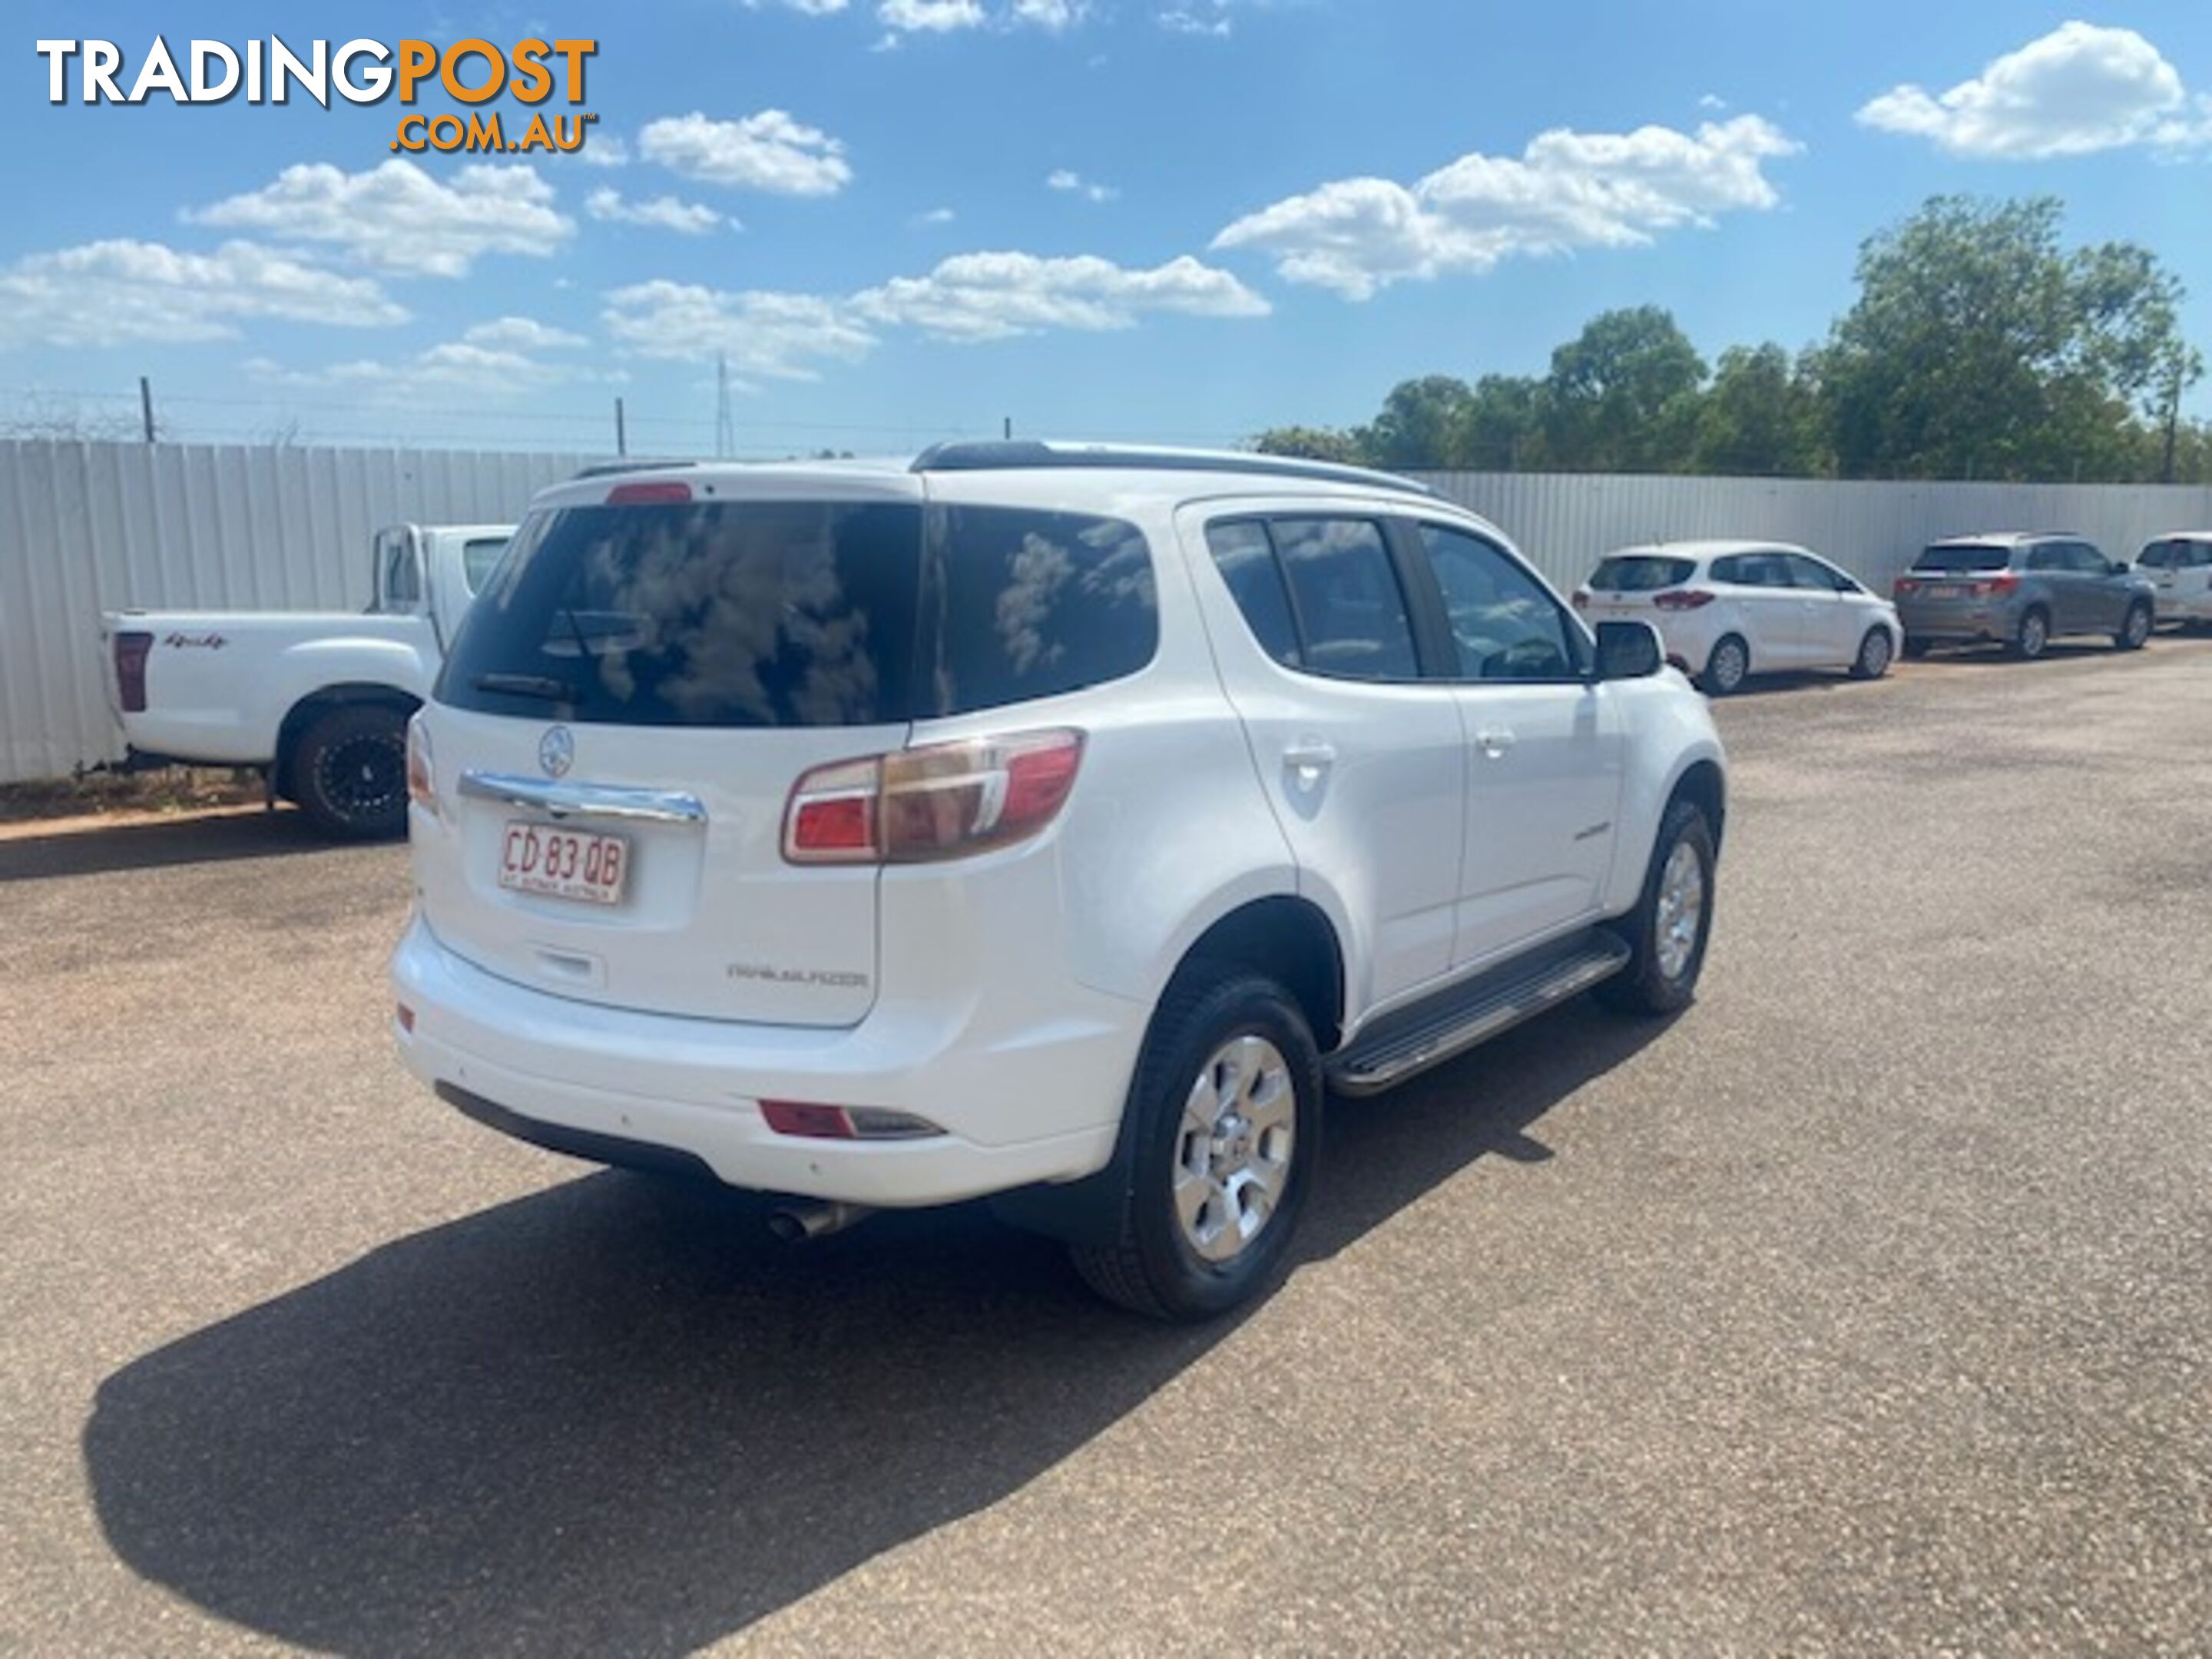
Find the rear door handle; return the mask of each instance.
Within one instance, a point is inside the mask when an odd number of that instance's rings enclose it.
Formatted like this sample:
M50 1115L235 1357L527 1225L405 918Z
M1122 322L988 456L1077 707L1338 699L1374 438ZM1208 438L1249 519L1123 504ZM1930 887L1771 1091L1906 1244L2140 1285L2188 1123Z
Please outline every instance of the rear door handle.
M1493 759L1500 758L1513 747L1516 740L1515 733L1509 728L1496 728L1478 732L1475 742L1487 757Z
M1310 787L1319 782L1335 761L1336 751L1333 745L1322 739L1308 738L1287 746L1284 751L1284 763L1295 773L1301 786Z

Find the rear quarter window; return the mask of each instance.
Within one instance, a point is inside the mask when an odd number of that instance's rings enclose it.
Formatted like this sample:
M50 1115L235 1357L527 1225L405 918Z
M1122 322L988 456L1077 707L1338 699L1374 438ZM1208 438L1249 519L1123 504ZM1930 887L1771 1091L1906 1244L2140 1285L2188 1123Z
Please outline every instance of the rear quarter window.
M1025 508L963 506L942 508L933 537L932 586L942 599L937 641L921 712L951 716L1067 693L1133 675L1152 661L1158 642L1157 584L1148 544L1135 526L1118 520Z

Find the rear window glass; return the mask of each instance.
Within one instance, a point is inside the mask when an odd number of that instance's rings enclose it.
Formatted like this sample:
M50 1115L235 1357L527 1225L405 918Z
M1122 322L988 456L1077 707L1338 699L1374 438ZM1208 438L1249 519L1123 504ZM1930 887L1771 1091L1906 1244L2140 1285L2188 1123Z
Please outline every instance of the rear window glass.
M2212 564L2212 543L2197 542L2184 538L2172 538L2148 544L2143 549L2137 562L2143 567L2156 569L2184 569Z
M1346 519L1285 519L1273 521L1271 527L1303 635L1304 666L1318 673L1342 678L1391 681L1415 679L1419 672L1408 614L1380 525L1370 520Z
M466 618L440 683L441 701L484 712L623 725L768 727L878 724L910 719L922 517L919 504L744 503L576 507L532 516Z
M462 549L464 583L471 594L480 592L491 574L507 544L507 538L471 539Z
M1927 547L1916 561L1913 568L1916 571L1948 573L2002 570L2008 567L2012 550L2008 546L1978 544L1938 544Z
M921 703L924 714L956 714L1066 693L1127 676L1147 665L1158 651L1158 594L1148 545L1135 526L1115 520L1021 508L960 507L942 509L939 570L944 596L940 629Z
M1613 556L1601 560L1587 584L1593 591L1626 592L1651 592L1679 586L1689 580L1694 573L1695 564L1691 560L1653 556Z
M966 507L941 510L929 538L920 503L745 502L574 507L531 518L465 621L439 686L442 702L485 712L592 723L747 728L866 726L969 712L1061 693L1135 672L1158 648L1157 604L1148 547L1135 527L1117 521L1020 509Z

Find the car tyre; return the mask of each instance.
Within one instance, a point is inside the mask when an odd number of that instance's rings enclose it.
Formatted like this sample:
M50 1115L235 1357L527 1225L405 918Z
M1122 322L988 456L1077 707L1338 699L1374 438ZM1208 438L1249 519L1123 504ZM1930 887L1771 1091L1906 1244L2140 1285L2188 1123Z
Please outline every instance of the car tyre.
M2011 653L2022 660L2035 660L2045 653L2050 640L2050 623L2047 613L2039 606L2031 608L2023 614L2010 646Z
M1154 1015L1127 1104L1131 1162L1115 1237L1109 1243L1073 1245L1071 1255L1079 1274L1101 1296L1137 1313L1163 1321L1189 1322L1220 1316L1258 1293L1280 1269L1312 1188L1320 1144L1325 1087L1318 1050L1305 1017L1290 994L1273 981L1237 967L1199 963L1179 974Z
M1693 1000L1711 928L1717 849L1711 824L1696 803L1677 798L1664 816L1635 911L1613 927L1632 952L1627 967L1596 988L1594 994L1604 1005L1620 1012L1657 1018L1680 1012Z
M1893 642L1887 629L1877 627L1869 629L1863 640L1850 672L1853 678L1863 680L1873 680L1881 678L1890 668L1893 654Z
M1719 697L1732 695L1741 689L1749 672L1750 658L1747 642L1740 636L1730 633L1717 641L1709 655L1706 666L1698 684L1709 696Z
M407 802L405 765L407 714L387 704L354 704L337 708L314 721L294 746L288 768L293 796L319 830L334 838L364 841L394 837L405 833Z
M2154 623L2154 614L2151 605L2140 600L2130 605L2121 629L2113 637L2116 649L2130 651L2142 649L2150 638Z
M1917 639L1908 635L1905 640L1902 654L1907 660L1922 660L1928 657L1931 649L1930 642L1923 639Z

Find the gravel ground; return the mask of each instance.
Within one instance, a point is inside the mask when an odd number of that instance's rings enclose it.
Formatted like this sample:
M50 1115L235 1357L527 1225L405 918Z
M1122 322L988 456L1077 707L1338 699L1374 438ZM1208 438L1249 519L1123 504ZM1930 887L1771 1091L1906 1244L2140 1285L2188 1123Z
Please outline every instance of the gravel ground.
M916 1656L983 1651L2205 1651L2212 1586L2212 642L2160 639L2142 656L2066 649L2041 665L1938 659L1870 686L1809 678L1723 705L1736 788L1705 995L1673 1024L1626 1027L1578 1005L1388 1097L1337 1108L1328 1176L1295 1275L1247 1318L1197 1331L1155 1329L1091 1302L1052 1249L969 1212L886 1218L796 1253L767 1239L754 1201L585 1170L476 1128L412 1085L389 1054L381 964L405 905L401 851L321 847L291 813L0 838L0 1068L15 1127L0 1201L0 1650L13 1654L815 1651Z

